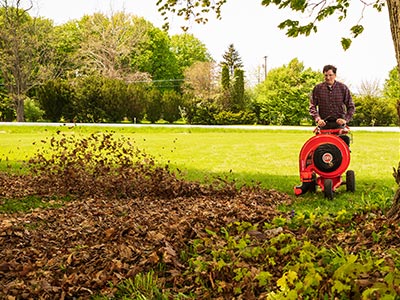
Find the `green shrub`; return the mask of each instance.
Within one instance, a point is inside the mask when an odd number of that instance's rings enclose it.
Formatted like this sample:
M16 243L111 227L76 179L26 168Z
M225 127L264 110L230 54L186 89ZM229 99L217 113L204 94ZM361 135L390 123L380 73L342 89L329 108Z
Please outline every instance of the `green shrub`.
M33 99L28 98L28 99L25 100L24 105L24 111L25 119L26 121L35 122L43 120L43 116L45 112L40 108L38 103Z
M353 118L352 123L357 126L388 126L397 124L398 120L396 109L396 99L389 99L381 97L377 97L368 95L366 96L360 96L354 97L354 101L356 106L356 111Z
M228 111L222 111L220 112L214 116L215 118L216 124L221 125L235 125L252 124L256 123L256 116L255 114L251 112L241 111L236 113Z
M35 89L34 93L39 102L41 107L45 112L45 118L53 122L57 122L61 120L61 119L72 120L74 116L73 109L73 104L75 100L75 92L74 88L68 81L60 79L46 81L48 82Z
M16 116L15 108L14 107L11 99L7 97L2 98L4 99L0 99L0 121L5 122L10 122L14 120L15 120Z

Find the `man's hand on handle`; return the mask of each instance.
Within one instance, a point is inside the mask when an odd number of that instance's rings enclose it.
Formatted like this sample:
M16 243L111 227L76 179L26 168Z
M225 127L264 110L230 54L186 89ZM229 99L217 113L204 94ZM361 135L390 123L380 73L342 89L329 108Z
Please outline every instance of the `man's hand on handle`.
M346 120L342 119L343 118L338 118L336 121L337 124L343 126L347 125L346 124ZM323 127L327 125L326 124L325 120L321 119L320 118L317 122L317 124L319 127Z
M317 124L319 127L323 127L327 124L326 123L323 119L319 119L317 122Z
M346 125L346 120L339 118L336 120L336 122L338 125L342 125L342 126Z

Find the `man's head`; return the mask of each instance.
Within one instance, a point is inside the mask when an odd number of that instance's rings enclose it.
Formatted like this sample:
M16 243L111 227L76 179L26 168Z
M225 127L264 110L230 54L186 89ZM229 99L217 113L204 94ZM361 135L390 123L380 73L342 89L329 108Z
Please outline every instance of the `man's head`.
M334 81L335 83L336 76L336 72L337 68L335 66L331 65L325 65L323 68L323 72L326 84L333 85Z

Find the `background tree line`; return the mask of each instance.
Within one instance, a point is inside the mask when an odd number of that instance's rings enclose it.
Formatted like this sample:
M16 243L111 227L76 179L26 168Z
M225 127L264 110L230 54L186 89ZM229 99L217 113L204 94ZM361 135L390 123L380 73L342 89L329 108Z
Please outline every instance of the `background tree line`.
M98 13L57 26L47 19L31 17L28 9L22 9L22 1L17 0L11 5L4 1L0 10L0 24L2 28L0 35L0 121L105 122L183 122L191 124L260 124L289 125L312 124L308 112L308 97L313 86L324 79L321 73L306 67L295 58L286 65L270 70L265 80L254 87L247 86L241 59L233 44L229 45L220 62L215 62L202 42L192 35L187 33L170 36L144 19L121 12L108 16ZM394 68L385 83L383 91L379 90L378 85L364 83L360 95L353 95L358 108L352 124L363 126L384 126L397 124L396 99L400 98L399 77Z

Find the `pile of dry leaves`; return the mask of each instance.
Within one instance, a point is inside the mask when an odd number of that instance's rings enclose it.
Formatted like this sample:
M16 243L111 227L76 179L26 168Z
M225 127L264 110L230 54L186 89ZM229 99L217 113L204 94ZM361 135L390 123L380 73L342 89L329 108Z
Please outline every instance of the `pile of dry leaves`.
M245 221L256 223L267 221L278 215L276 205L288 202L289 196L273 191L267 191L256 188L243 188L239 190L228 184L221 186L203 186L194 183L180 182L175 178L175 185L169 187L167 192L158 194L163 182L153 181L154 192L150 190L140 196L131 198L121 197L110 198L99 195L74 200L59 208L49 209L39 209L29 213L6 214L0 215L0 283L2 287L0 297L15 296L22 298L31 298L58 299L74 297L86 298L95 293L107 293L109 282L116 284L123 279L132 277L137 273L156 268L161 259L170 267L170 275L184 271L184 266L180 263L179 254L188 245L189 241L204 234L205 228L216 231L227 224L236 221ZM4 194L7 186L12 186L12 182L6 182L3 177L1 190ZM98 185L97 192L105 192ZM170 189L177 195L172 198Z

